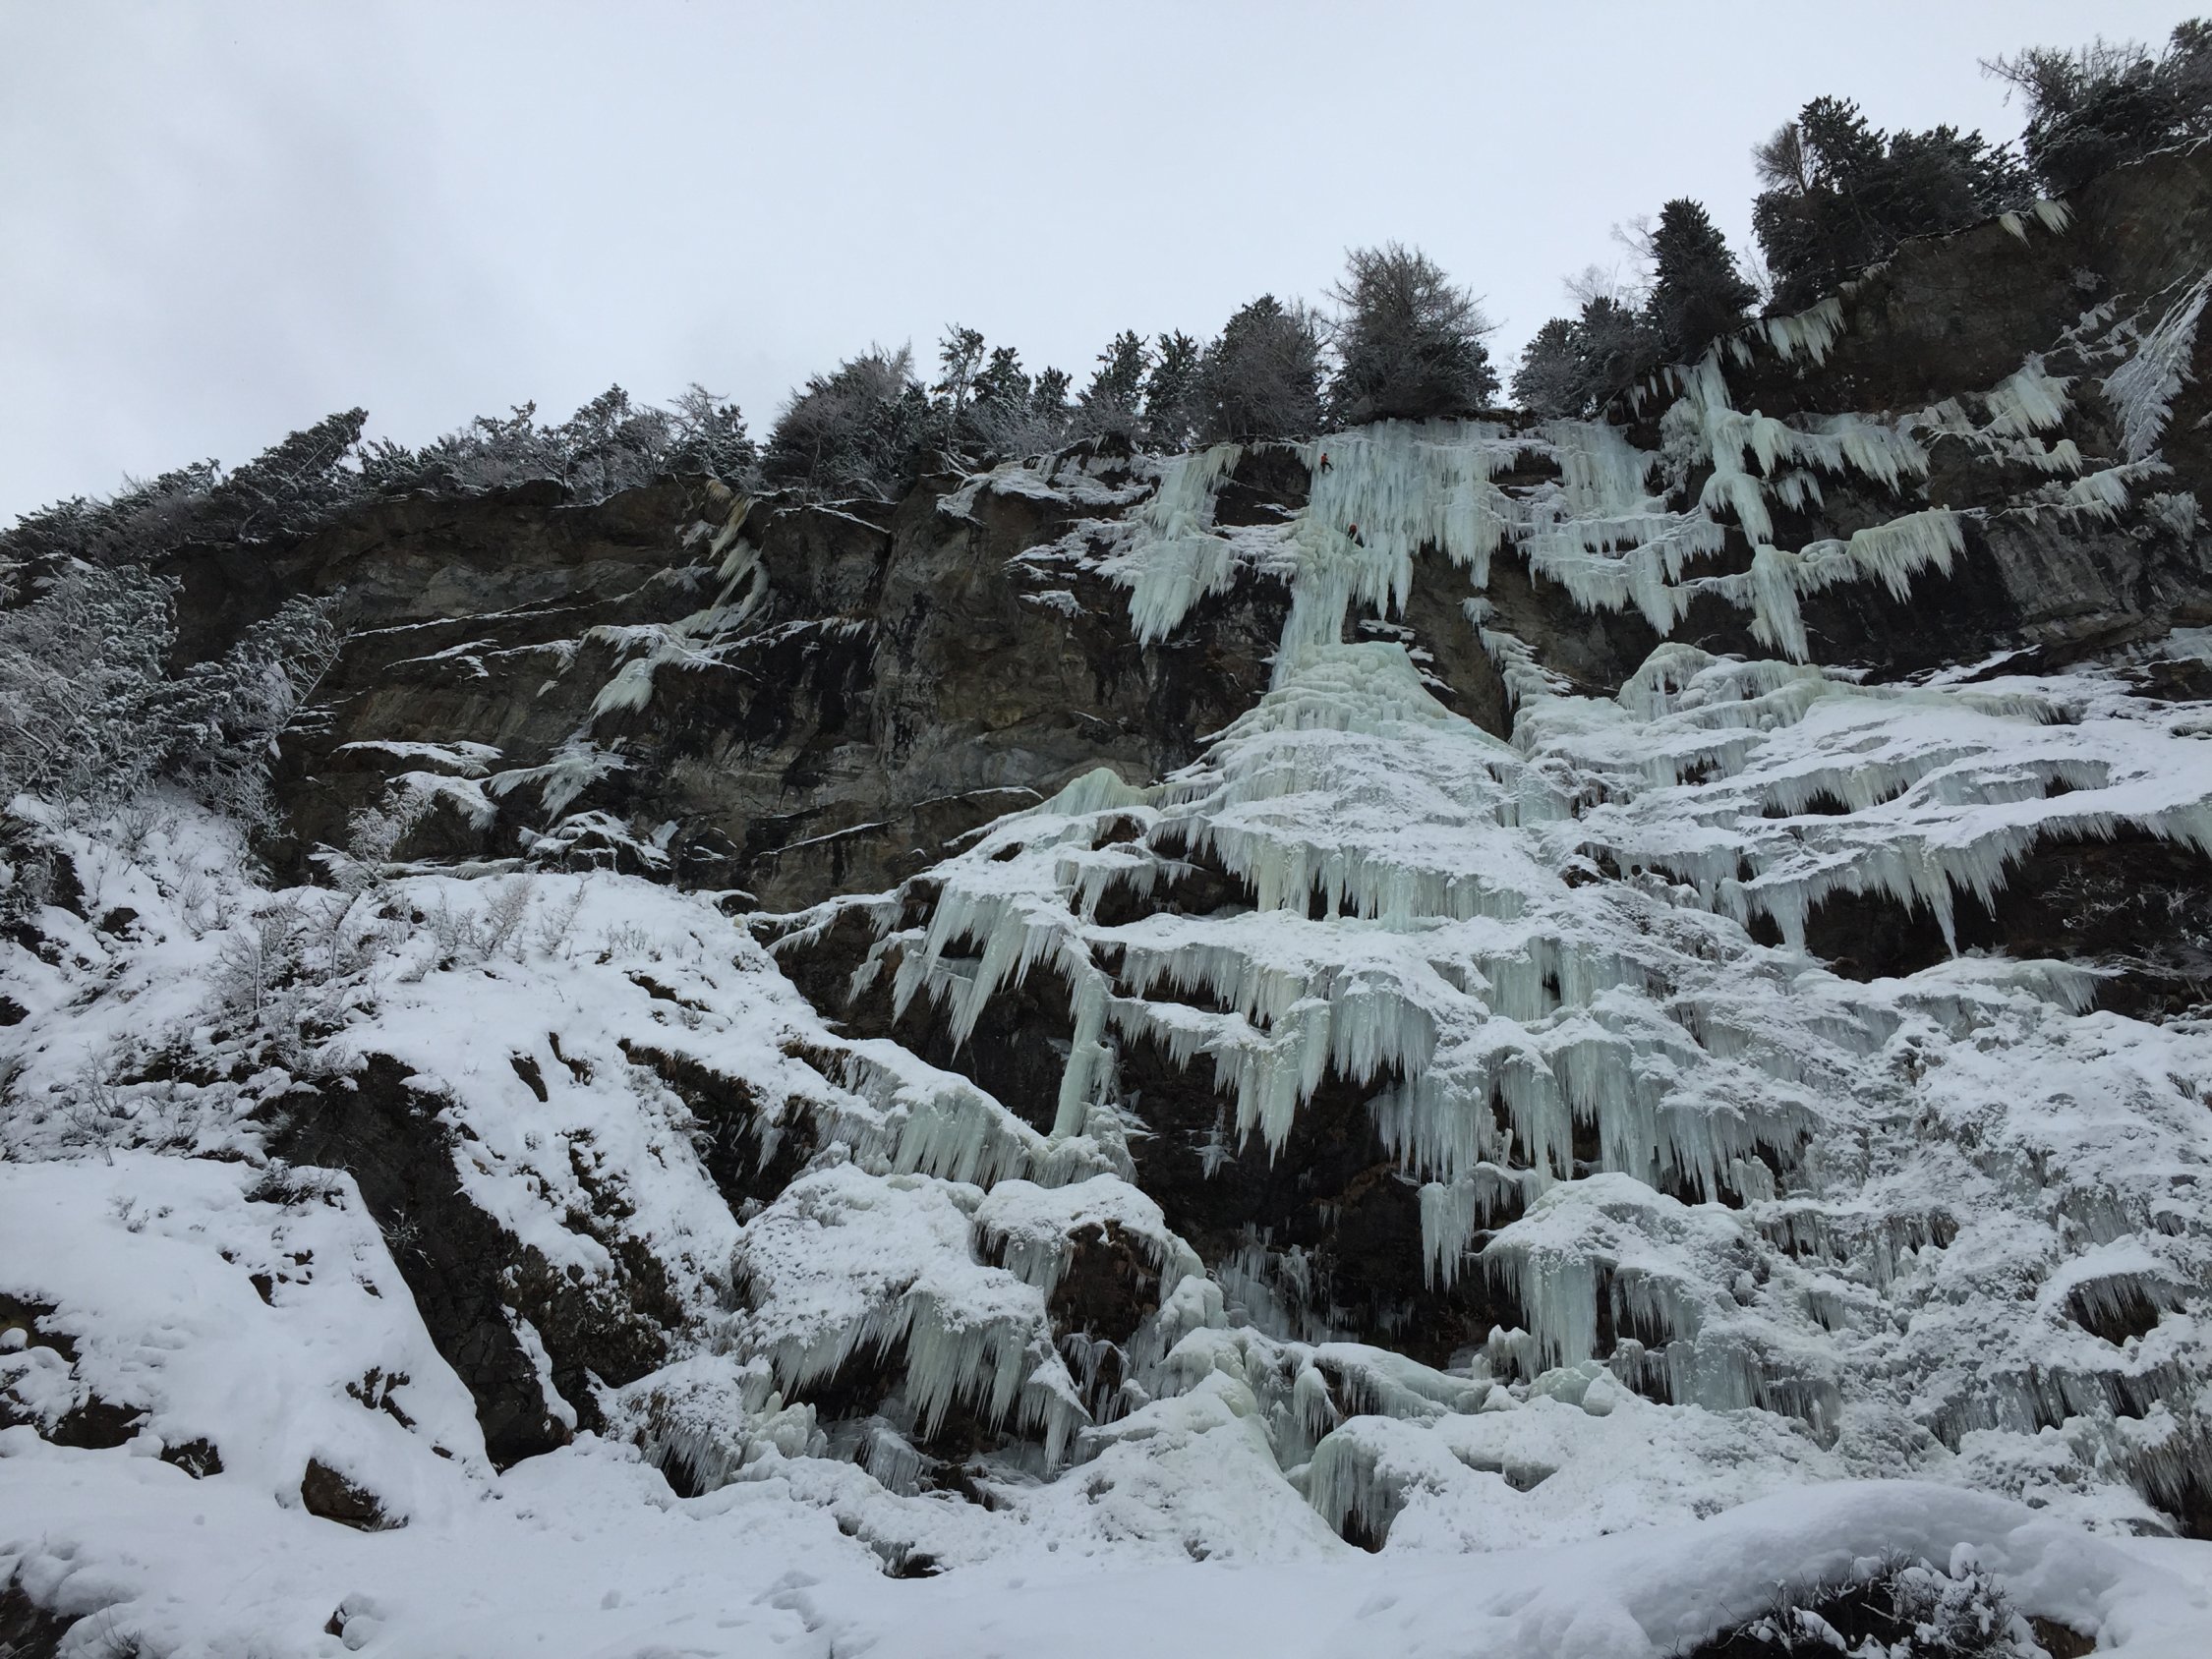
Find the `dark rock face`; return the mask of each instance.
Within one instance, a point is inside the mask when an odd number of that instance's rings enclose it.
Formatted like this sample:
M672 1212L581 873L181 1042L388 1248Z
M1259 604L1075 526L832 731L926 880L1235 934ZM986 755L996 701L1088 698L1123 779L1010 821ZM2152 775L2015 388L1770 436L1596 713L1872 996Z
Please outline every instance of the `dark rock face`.
M105 1450L125 1446L134 1436L146 1413L140 1407L118 1404L91 1395L51 1422L40 1422L27 1411L11 1391L0 1390L0 1427L31 1422L43 1438L56 1445L87 1450ZM79 1354L75 1344L68 1336L46 1328L46 1320L57 1311L51 1304L0 1294L0 1333L22 1332L26 1346L49 1348L75 1367Z
M56 1659L62 1650L61 1644L76 1621L50 1612L31 1602L28 1592L12 1578L0 1584L0 1654L9 1659Z
M722 1195L740 1216L786 1189L819 1149L810 1120L786 1121L773 1117L748 1084L711 1068L695 1058L624 1040L623 1051L632 1061L650 1067L689 1108L702 1128L701 1159Z
M2107 841L2048 840L2034 847L2014 866L1993 906L1955 889L1954 941L1959 949L1992 951L2022 959L2051 958L2091 964L2102 970L2095 1005L2137 1018L2158 1019L2187 1012L2212 997L2212 861L2192 847L2125 830ZM1947 958L1952 952L1933 915L1871 895L1836 894L1816 908L1807 931L1808 946L1840 974L1861 979L1907 974Z
M561 820L604 814L600 829L558 836L567 860L667 873L688 886L743 889L777 910L892 885L927 866L945 843L1102 764L1140 778L1171 770L1260 692L1281 614L1281 591L1268 584L1220 597L1171 643L1143 652L1128 638L1123 595L1093 574L1033 556L1077 522L1073 508L1025 496L983 494L963 513L944 504L959 479L929 478L900 507L754 504L735 542L764 584L743 637L659 666L643 706L602 705L601 694L649 637L714 605L728 583L708 545L733 508L721 486L667 482L592 506L561 506L537 486L480 499L383 505L277 554L251 559L237 548L188 548L169 563L183 585L179 651L195 658L218 653L244 625L293 595L344 593L345 653L325 684L327 726L290 742L280 777L293 834L273 855L296 870L317 842L342 842L347 818L407 772L485 775L491 787L474 814L442 801L410 838L409 852L435 858L511 855ZM539 770L582 744L607 757L575 794L547 803ZM422 746L486 745L466 763ZM650 844L665 824L659 864L609 822Z

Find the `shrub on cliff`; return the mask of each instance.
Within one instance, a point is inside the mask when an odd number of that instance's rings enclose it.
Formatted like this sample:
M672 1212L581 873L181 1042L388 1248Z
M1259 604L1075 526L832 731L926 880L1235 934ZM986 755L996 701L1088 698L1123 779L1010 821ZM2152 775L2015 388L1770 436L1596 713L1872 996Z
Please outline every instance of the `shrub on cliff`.
M1394 243L1351 252L1345 276L1330 294L1342 309L1334 330L1341 365L1330 389L1331 414L1340 424L1352 425L1389 418L1421 419L1468 415L1487 405L1499 387L1484 339L1494 328L1471 294L1455 285L1427 256Z
M2071 191L2095 175L2162 148L2212 136L2212 23L2192 19L2174 28L2165 51L2154 54L2136 41L2109 42L2101 37L2073 51L2039 46L1983 63L1983 68L2022 95L2028 112L2022 143L2029 164L2044 187L2055 195Z

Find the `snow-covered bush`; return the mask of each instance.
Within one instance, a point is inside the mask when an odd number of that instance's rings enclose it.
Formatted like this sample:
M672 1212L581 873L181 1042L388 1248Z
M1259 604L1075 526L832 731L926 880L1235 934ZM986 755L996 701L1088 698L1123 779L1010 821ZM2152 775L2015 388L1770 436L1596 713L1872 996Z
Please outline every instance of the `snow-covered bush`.
M1784 1585L1766 1610L1721 1631L1683 1655L1681 1659L1781 1659L1787 1655L1875 1654L1884 1659L2037 1659L2046 1652L2029 1624L2015 1611L2002 1583L1964 1558L1942 1570L1923 1561L1898 1558L1860 1565L1869 1570L1808 1585Z
M1472 295L1459 287L1425 254L1393 243L1351 252L1345 276L1330 294L1343 310L1335 328L1340 367L1331 388L1332 414L1341 424L1354 425L1391 418L1424 419L1468 415L1485 406L1497 392L1498 380L1482 338L1494 328Z
M770 434L761 469L766 483L825 498L859 496L893 499L915 474L931 423L930 400L914 376L911 350L872 346L828 375L815 375L790 399Z

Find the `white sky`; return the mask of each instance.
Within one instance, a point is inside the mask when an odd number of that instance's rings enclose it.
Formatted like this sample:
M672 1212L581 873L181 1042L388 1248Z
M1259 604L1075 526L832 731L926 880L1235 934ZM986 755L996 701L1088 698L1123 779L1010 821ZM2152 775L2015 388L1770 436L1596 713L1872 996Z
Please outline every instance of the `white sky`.
M1561 277L1615 256L1607 228L1680 194L1702 198L1733 240L1748 236L1751 144L1817 93L1853 95L1883 127L1956 123L2007 138L2020 122L1975 60L2031 43L2075 44L2093 30L2156 40L2197 5L2143 0L1829 0L1825 3L1280 4L990 4L422 3L211 4L0 0L0 523L41 502L209 455L235 465L296 426L356 403L372 411L371 432L415 441L528 398L556 418L612 381L660 401L695 378L739 401L759 434L793 382L869 343L911 340L923 360L952 319L1082 377L1114 330L1183 328L1204 337L1257 292L1319 297L1349 247L1393 238L1423 247L1485 300L1509 351L1562 306Z

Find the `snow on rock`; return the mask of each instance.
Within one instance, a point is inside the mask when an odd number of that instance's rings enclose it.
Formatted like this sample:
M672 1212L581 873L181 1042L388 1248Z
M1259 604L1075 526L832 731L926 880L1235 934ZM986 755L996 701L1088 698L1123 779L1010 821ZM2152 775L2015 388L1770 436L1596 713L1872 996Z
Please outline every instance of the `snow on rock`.
M489 1468L469 1398L434 1345L377 1229L344 1174L274 1176L247 1166L123 1152L110 1160L0 1166L0 1297L39 1312L23 1326L28 1344L0 1354L0 1417L49 1430L68 1415L132 1413L125 1452L216 1470L241 1487L295 1508L312 1459L372 1493L388 1524L439 1518L477 1498Z

